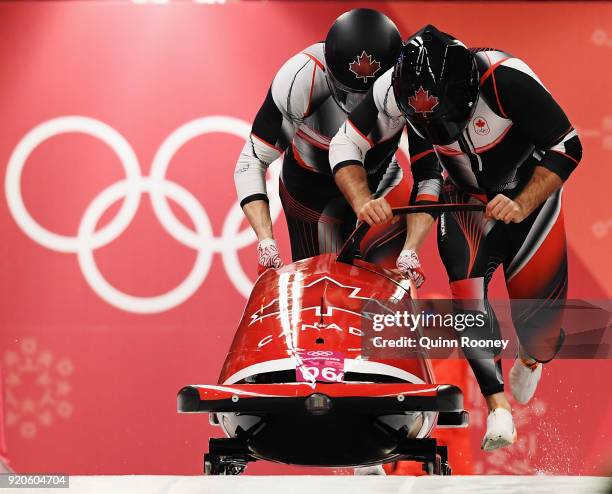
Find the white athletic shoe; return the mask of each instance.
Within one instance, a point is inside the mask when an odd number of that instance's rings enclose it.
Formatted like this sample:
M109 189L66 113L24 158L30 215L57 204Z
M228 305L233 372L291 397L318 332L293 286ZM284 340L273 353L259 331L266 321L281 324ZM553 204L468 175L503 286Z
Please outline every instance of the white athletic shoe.
M504 408L498 408L488 414L487 421L487 430L482 442L481 448L486 451L494 450L500 448L513 444L517 438L517 432L513 420L512 414Z
M519 404L526 404L533 396L542 374L542 364L537 364L535 368L525 365L521 359L517 357L509 374L509 381L513 397Z
M377 465L373 466L357 467L354 470L354 475L386 475L382 465Z

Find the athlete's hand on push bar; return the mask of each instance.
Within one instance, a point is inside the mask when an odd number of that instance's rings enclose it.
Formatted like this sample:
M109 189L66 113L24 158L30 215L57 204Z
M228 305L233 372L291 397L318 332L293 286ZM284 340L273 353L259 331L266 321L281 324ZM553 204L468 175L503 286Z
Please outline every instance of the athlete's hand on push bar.
M277 269L283 266L283 263L276 243L273 238L267 238L260 241L257 246L258 262L258 274L261 274L270 268Z
M383 197L375 199L371 199L366 202L359 209L357 213L358 220L368 223L370 226L378 224L383 224L389 222L389 221L393 223L398 221L399 217L393 215L392 209L387 200Z
M413 249L403 249L396 261L396 267L401 275L412 280L415 284L416 288L420 288L426 280L425 276L423 272L421 264L417 254Z
M508 225L510 222L519 223L524 220L527 215L520 203L509 198L502 194L498 194L486 205L485 215L487 218L491 218L502 221Z

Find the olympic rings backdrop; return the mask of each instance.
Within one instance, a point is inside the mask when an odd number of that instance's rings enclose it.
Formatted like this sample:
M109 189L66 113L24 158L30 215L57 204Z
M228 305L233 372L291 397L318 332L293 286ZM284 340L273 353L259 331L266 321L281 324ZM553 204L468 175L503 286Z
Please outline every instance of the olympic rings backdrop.
M255 113L265 95L274 73L287 58L324 36L334 17L355 6L350 3L236 3L215 6L186 3L151 5L74 1L0 3L1 114L0 150L3 190L1 202L0 356L5 383L4 406L8 454L18 472L197 474L209 435L217 432L201 417L175 414L175 393L183 384L215 382L255 275L255 238L245 224L233 187L233 167ZM570 297L609 298L612 294L612 263L609 256L612 233L612 212L606 187L612 180L610 161L612 149L612 4L492 3L380 2L372 5L394 18L404 37L430 22L475 46L493 46L512 52L530 64L567 111L583 138L584 159L564 193L570 260ZM470 472L586 474L601 473L611 459L609 445L612 420L609 386L594 376L609 376L612 368L608 361L563 362L548 365L537 400L515 411L520 439L515 447L487 455L477 450L485 418L473 380L457 369L455 377L465 385L472 414ZM429 278L420 296L448 296L448 288L432 237L421 255ZM275 226L286 261L290 257L277 191L279 162L272 165L268 183ZM308 470L255 464L251 473L304 472ZM492 296L503 296L501 279L493 281Z

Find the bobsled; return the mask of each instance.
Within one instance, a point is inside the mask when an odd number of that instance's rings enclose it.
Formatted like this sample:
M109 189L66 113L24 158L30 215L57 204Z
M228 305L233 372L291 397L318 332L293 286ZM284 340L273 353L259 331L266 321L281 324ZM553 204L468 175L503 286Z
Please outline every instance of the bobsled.
M411 304L415 296L413 284L394 271L364 261L360 255L360 243L368 229L368 224L360 224L338 254L324 254L265 271L256 281L240 321L217 384L185 386L178 392L178 412L183 413L208 413L211 423L220 426L226 437L210 439L208 452L204 456L204 470L207 475L233 475L242 473L248 462L263 460L288 464L328 467L372 466L401 460L420 461L428 474L451 474L446 447L438 445L431 435L436 427L466 427L468 422L461 390L452 384L437 383L427 358L375 359L363 355L363 307L371 301L389 301L394 304ZM393 208L396 215L432 210L449 211L482 208L474 205L438 205Z

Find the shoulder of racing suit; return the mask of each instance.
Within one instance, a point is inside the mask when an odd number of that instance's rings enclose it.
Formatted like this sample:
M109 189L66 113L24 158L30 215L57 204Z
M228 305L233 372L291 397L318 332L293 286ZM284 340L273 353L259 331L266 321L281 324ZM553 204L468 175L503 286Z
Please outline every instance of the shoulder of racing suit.
M308 47L285 62L276 74L265 98L254 119L251 131L237 161L234 174L236 190L241 206L255 200L268 200L265 179L265 175L268 165L278 158L290 144L298 127L304 119L313 113L319 105L330 96L325 77L325 65L323 52L324 43L317 43Z
M252 135L270 146L282 151L289 145L296 127L307 117L312 114L321 103L327 99L330 95L325 76L326 69L323 55L324 43L316 43L288 59L276 73L266 97L253 122Z
M522 60L504 51L488 48L472 48L476 59L480 76L481 96L494 113L503 118L509 119L537 149L547 154L546 159L540 163L566 180L580 161L582 154L581 144L576 132L563 110L532 69Z
M272 99L284 117L294 122L299 123L314 112L318 106L330 96L325 73L326 69L324 55L324 43L316 43L290 58L278 71L272 83L271 90Z

